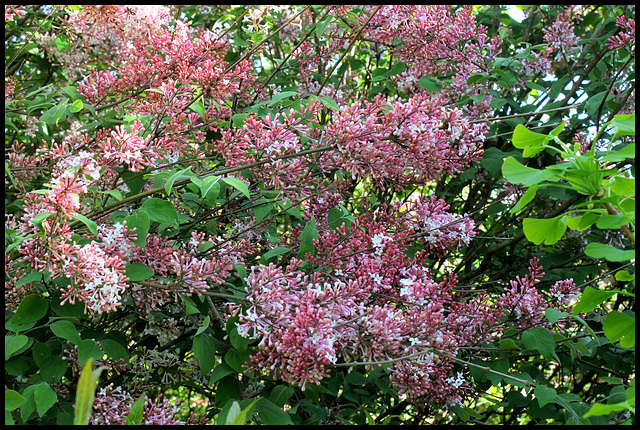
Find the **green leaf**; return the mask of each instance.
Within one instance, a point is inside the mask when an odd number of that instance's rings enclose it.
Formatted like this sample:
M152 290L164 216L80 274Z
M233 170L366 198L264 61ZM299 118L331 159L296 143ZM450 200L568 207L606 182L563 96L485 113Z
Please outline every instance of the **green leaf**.
M609 154L603 157L604 160L613 162L617 162L626 160L627 158L631 159L635 159L635 143L632 143L619 150L615 152Z
M24 397L14 390L8 389L10 390L5 390L5 411L11 411L16 409L22 405L26 400Z
M514 206L508 211L512 213L517 213L521 211L525 206L535 198L537 190L541 187L537 184L532 184Z
M94 371L92 369L93 359L90 357L84 366L79 379L76 394L76 398L74 416L74 425L87 425L90 417L92 407L98 380L100 373L106 368L102 366Z
M516 344L514 340L509 338L504 338L506 339L501 339L498 343L499 347L505 349L520 350L521 348Z
M426 89L434 92L438 92L442 88L442 84L435 78L433 78L429 76L422 76L418 82L418 85Z
M201 376L207 375L214 367L216 363L215 354L215 345L212 339L206 334L203 333L193 338L193 353L198 360L200 365L200 372Z
M239 113L232 116L231 119L235 128L242 128L244 124L244 121L247 117L251 115L250 113Z
M614 176L609 182L609 186L611 190L615 193L622 195L626 197L631 197L635 196L635 178L627 178L619 176Z
M68 368L68 362L61 357L56 355L52 355L45 358L40 368L40 375L42 378L42 380L48 383L57 383L61 381L66 372Z
M189 106L189 108L202 117L205 117L205 108L201 100L203 100L200 98L197 100Z
M319 235L316 225L315 215L312 217L305 226L299 237L301 243L297 258L304 259L307 252L316 253L315 247L313 243L314 240L318 239Z
M125 275L133 282L142 281L150 278L155 274L154 270L150 268L143 263L137 262L127 264L125 271Z
M528 349L532 349L536 350L546 358L552 360L555 348L555 344L553 336L546 328L540 327L535 327L528 330L522 334L522 339L524 346Z
M150 227L150 221L149 216L146 210L139 208L136 213L124 218L127 222L127 226L131 229L135 227L136 231L137 238L131 241L142 249L146 246L147 236L148 231Z
M44 232L44 228L42 226L42 222L55 213L53 212L43 212L33 217L33 218L29 221L41 231L39 232Z
M66 340L76 345L80 345L82 342L82 340L75 325L71 322L67 320L58 320L51 324L51 329L53 333L57 336Z
M293 425L290 415L281 408L265 398L259 398L255 408L261 421L266 425Z
M537 385L534 390L534 393L540 407L542 407L545 405L554 401L557 395L557 393L555 389L548 387L544 385Z
M220 191L220 186L219 182L220 178L216 176L209 176L204 178L200 187L203 199L206 197L210 205L215 205L218 195Z
M316 26L315 33L317 37L317 38L321 38L324 33L326 29L330 24L336 20L337 19L333 16L330 15L322 21L317 24Z
M544 243L547 245L552 245L559 241L565 233L567 226L565 219L566 215L561 215L556 217L547 219L541 219L525 218L523 221L523 229L527 239L537 245Z
M625 348L631 348L635 346L635 319L618 311L613 310L608 314L603 326L605 332L605 336L613 343L620 339L621 346Z
M588 212L578 217L567 216L565 219L568 227L574 230L582 231L588 228L595 223L599 219L600 215L592 212Z
M146 393L142 393L144 394L140 395L133 405L132 405L128 415L125 422L125 425L141 425L144 417L144 408L146 400Z
M56 393L48 384L44 383L42 384L38 384L34 392L34 398L39 416L41 417L57 402L58 398Z
M80 214L77 214L73 216L73 218L78 220L85 224L89 229L93 235L97 235L97 224L93 221L86 217Z
M608 415L613 412L617 412L627 410L634 410L634 406L633 406L627 401L623 402L609 404L597 403L593 404L588 412L584 416L584 417L604 415Z
M9 336L5 335L5 361L10 359L9 358L13 355L22 349L29 342L29 338L27 336L23 335Z
M72 113L76 113L82 110L84 106L82 100L75 100L70 108L70 110Z
M27 284L34 282L37 282L42 280L42 273L38 272L32 272L22 277L15 282L15 286L19 286Z
M587 102L585 110L589 115L590 117L595 118L600 107L603 101L605 96L607 95L607 91L603 91L590 97Z
M589 286L587 286L580 297L578 303L574 306L573 311L573 316L577 315L582 312L588 312L593 310L602 303L617 293L617 291L603 291L595 289Z
M200 311L192 300L188 297L184 295L181 295L182 300L185 305L185 313L188 315L200 314L201 312Z
M14 316L9 320L13 324L25 324L37 321L46 315L48 308L48 302L37 294L31 294L23 299L19 305Z
M282 408L289 399L293 395L295 391L292 387L285 385L277 385L272 391L268 399L277 406Z
M231 368L228 364L222 363L214 368L209 383L212 384L225 377L234 373L235 373L235 370Z
M333 110L339 111L340 109L339 105L330 97L326 96L322 97L320 97L320 101L324 106L328 107Z
M196 336L200 335L202 333L208 328L209 328L210 322L210 316L206 316L202 323L200 325L195 335Z
M248 188L246 184L241 180L237 178L233 177L229 177L225 178L221 178L224 182L231 186L232 186L240 191L245 197L250 198L250 193Z
M183 176L187 176L191 171L191 167L189 167L175 173L165 182L164 186L165 192L169 195L175 181Z
M590 257L597 259L601 259L603 258L609 261L616 262L621 262L628 261L635 258L635 250L622 250L609 245L594 242L590 242L585 248L585 254Z
M79 365L84 365L89 360L93 360L102 359L104 353L101 349L96 343L96 342L90 339L83 339L78 348L78 361Z
M144 202L140 208L146 211L150 220L162 223L166 223L178 227L178 214L172 202L158 198L151 198L144 201Z
M514 157L510 156L505 159L502 168L502 173L506 180L514 184L521 184L527 187L545 181L550 181L559 179L557 173L551 169L539 170L525 166L519 163Z
M615 135L613 136L612 141L616 139L617 137L627 135L635 135L635 114L629 114L627 115L618 115L614 117L610 124L616 131Z
M237 401L233 401L231 406L227 414L225 421L226 425L245 425L249 413L253 411L254 406L258 399L255 399L245 407L241 411L240 405Z
M522 124L518 124L515 128L513 134L512 142L515 148L523 149L529 147L539 147L545 144L550 138L546 135L534 132L528 129Z
M115 360L124 359L126 363L129 358L128 350L119 342L113 339L100 339L100 345L105 354L110 358Z
M264 254L262 257L262 261L266 262L270 259L278 255L280 255L288 252L293 248L278 246Z
M559 311L556 309L552 308L548 308L545 310L545 314L547 318L552 324L565 317L571 315L571 314L565 312Z

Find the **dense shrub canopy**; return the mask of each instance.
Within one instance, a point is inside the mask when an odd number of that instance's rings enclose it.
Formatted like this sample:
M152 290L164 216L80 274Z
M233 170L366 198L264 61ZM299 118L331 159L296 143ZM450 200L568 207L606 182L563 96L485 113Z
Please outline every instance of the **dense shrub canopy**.
M472 423L501 424L635 424L635 10L633 6L336 6L5 6L5 422L25 424L335 424Z

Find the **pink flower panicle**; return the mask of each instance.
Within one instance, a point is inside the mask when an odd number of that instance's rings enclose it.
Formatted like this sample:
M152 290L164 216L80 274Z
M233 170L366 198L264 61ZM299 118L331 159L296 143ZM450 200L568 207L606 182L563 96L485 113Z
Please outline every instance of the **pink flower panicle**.
M606 44L607 47L613 50L628 49L631 56L635 55L635 20L632 18L625 19L624 15L616 18L616 24L620 29L619 33L611 37Z
M131 394L119 386L114 388L112 384L108 386L97 390L89 420L90 424L95 425L125 425L126 419L130 412L135 401ZM181 409L171 403L168 399L162 400L162 393L155 401L145 396L145 401L143 417L141 425L176 425L185 424L173 417Z

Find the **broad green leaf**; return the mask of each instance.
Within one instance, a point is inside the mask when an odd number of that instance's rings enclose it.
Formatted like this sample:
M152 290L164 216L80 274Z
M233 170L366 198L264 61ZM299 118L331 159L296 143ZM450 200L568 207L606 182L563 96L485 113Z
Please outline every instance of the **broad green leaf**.
M520 350L521 348L517 345L513 339L507 338L505 339L501 339L498 343L499 347L505 349Z
M613 310L608 314L603 326L605 332L605 336L613 343L620 339L620 345L626 348L631 348L635 346L635 319L618 311Z
M196 113L203 117L205 117L205 108L201 100L201 98L197 100L188 107Z
M210 322L210 316L206 316L202 323L200 325L195 335L196 336L200 335L202 333L208 328L209 328Z
M528 330L522 334L522 339L524 346L528 349L532 349L536 350L546 358L552 360L555 348L555 344L553 336L546 328L540 327L535 327Z
M250 193L248 188L246 184L241 180L237 178L233 177L229 177L225 178L221 178L224 182L240 191L245 197L250 198Z
M259 398L255 408L261 421L266 425L293 425L290 415L281 408L265 398Z
M59 337L69 341L75 345L80 345L82 342L82 340L75 325L71 321L65 320L58 320L51 324L51 329L54 334Z
M200 314L201 312L200 311L192 300L188 297L184 295L181 295L181 297L185 306L185 313L188 315Z
M42 273L38 272L32 272L22 277L15 282L15 286L19 286L35 282L42 281Z
M164 186L165 192L169 195L175 181L183 176L189 176L187 175L191 173L191 167L189 167L175 173L165 182Z
M110 358L116 360L123 359L128 362L129 357L127 349L119 342L113 339L100 339L100 345L105 354Z
M635 135L635 114L629 114L627 115L618 115L614 117L610 124L616 131L615 135L613 136L612 141L616 139L617 137L627 135Z
M505 159L502 168L502 173L506 180L514 184L521 184L527 187L545 181L551 181L559 179L557 172L551 169L539 170L525 166L519 163L514 157L510 156Z
M617 291L605 291L594 289L593 287L587 286L581 295L579 300L577 304L573 307L573 316L578 315L579 313L592 311L602 303L617 293Z
M92 369L93 359L90 357L84 366L79 379L76 391L76 397L74 415L74 425L87 425L90 417L92 407L98 380L101 372L106 368L101 366L94 371Z
M328 107L333 110L339 111L340 109L339 105L330 97L326 96L322 97L320 97L320 101L324 106Z
M567 226L573 230L581 231L585 230L595 223L599 219L600 215L592 212L588 212L578 217L567 216L565 219Z
M239 409L239 404L235 400L232 405L229 413L226 419L227 424L236 425L244 425L247 421L247 417L253 410L254 406L258 399L255 399L240 411ZM235 415L231 421L228 416L232 415L231 410L233 410ZM238 409L237 411L233 408L238 404Z
M623 402L610 404L597 403L593 404L588 412L583 416L585 417L603 415L608 415L613 412L617 412L627 410L632 410L635 408L627 401Z
M317 37L317 38L321 38L324 33L326 29L330 24L336 20L335 16L329 15L323 21L319 22L316 26L315 33Z
M509 212L516 213L520 212L525 206L535 198L537 190L541 187L537 184L532 184L514 206L510 210Z
M93 221L86 217L80 214L77 214L73 216L73 218L78 220L85 224L89 229L93 235L97 235L97 224Z
M556 322L562 318L570 315L569 313L563 312L553 308L548 308L545 310L545 314L547 318L552 324Z
M262 257L262 260L265 262L269 260L269 259L282 254L289 252L292 248L279 246L265 253Z
M55 213L53 212L43 212L33 217L30 221L34 226L36 226L42 233L44 230L41 223Z
M84 106L83 107L83 102L80 100L75 100L70 108L70 110L72 113L76 113L82 110Z
M285 403L289 400L294 393L295 392L294 388L290 387L286 385L277 385L272 391L269 397L269 400L279 407L284 407Z
M57 383L61 381L67 370L69 366L67 361L61 357L56 355L52 355L45 358L40 368L40 375L43 381L47 383Z
M547 219L541 219L525 218L523 221L523 229L527 239L537 245L543 244L552 245L559 241L565 233L567 226L565 219L566 215L561 215L556 217Z
M48 308L48 302L37 294L31 294L23 299L19 305L14 316L10 320L12 324L25 324L37 321L46 315Z
M5 335L5 361L9 359L13 354L19 351L29 342L29 338L27 336L23 335L9 336Z
M555 389L548 387L544 385L537 385L534 390L534 393L540 407L542 407L547 404L554 401L557 395L557 393Z
M42 384L38 384L34 392L34 398L39 416L41 417L57 402L58 398L56 393L48 384L44 383Z
M231 374L235 373L235 370L231 368L228 364L222 363L214 368L209 383L213 384L219 380Z
M10 390L5 390L5 411L11 411L16 409L22 405L26 400L24 397L14 390L8 389Z
M216 363L215 354L215 345L212 339L206 334L203 333L193 338L193 353L198 360L200 365L200 372L201 376L207 375L214 367Z
M608 185L613 192L622 195L626 197L631 197L635 196L635 178L627 178L619 176L615 176L610 180Z
M315 215L307 223L304 228L299 237L301 243L297 258L304 259L307 252L315 253L315 247L313 243L314 240L318 239L319 235L316 225Z
M137 262L126 264L125 275L133 282L142 281L150 278L155 274L154 270L150 268L143 263Z
M144 415L144 408L146 400L146 393L142 393L131 407L131 408L125 422L125 425L141 425L143 421Z
M616 162L623 161L628 158L631 159L635 159L635 143L632 143L619 150L615 152L608 154L602 158L607 161Z
M247 117L251 115L250 113L239 113L232 116L231 119L235 128L242 128L244 123L244 121Z
M158 198L151 198L146 200L145 200L141 207L141 209L145 210L150 220L162 223L166 223L178 227L178 215L173 203L167 200Z
M434 92L438 92L442 88L442 84L435 78L433 78L429 76L424 76L419 79L418 84L422 87L426 89Z
M102 359L104 353L101 349L96 342L90 339L83 339L78 348L78 361L79 365L83 365L90 360L95 360Z
M634 221L634 218L628 216L622 215L614 215L604 214L599 217L596 226L600 229L617 229Z
M603 258L609 261L616 262L621 262L628 261L635 258L635 250L622 250L609 245L594 242L590 242L585 248L585 254L590 257L597 259L601 259Z
M220 178L216 176L208 176L203 179L200 187L201 191L201 195L203 198L207 198L208 203L211 205L215 205L218 195L220 191L220 186L219 182Z

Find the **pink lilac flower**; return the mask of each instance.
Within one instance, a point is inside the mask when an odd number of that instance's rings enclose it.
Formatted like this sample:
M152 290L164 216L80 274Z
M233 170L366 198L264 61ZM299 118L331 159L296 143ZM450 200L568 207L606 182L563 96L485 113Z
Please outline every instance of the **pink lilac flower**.
M616 50L624 48L628 49L632 57L635 53L635 20L632 18L625 19L624 15L616 18L616 25L620 28L620 32L609 39L606 46L611 49Z
M115 387L110 385L103 388L99 388L96 393L91 413L89 419L90 424L95 425L124 425L133 405L135 401L131 394L119 386ZM167 399L162 400L162 394L155 401L145 396L145 405L141 424L146 425L178 425L184 423L173 417L181 409L174 405Z

